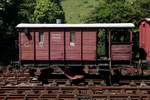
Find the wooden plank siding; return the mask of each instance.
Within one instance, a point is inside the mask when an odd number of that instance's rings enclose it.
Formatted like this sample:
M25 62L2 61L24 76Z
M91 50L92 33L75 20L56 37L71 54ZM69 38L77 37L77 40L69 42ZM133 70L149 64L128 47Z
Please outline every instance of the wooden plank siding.
M118 61L122 60L129 61L131 60L131 54L132 50L130 46L131 45L125 44L120 45L122 44L112 44L111 47L111 59L114 60Z
M51 29L50 34L50 60L64 60L64 30L62 29Z
M83 60L96 60L96 31L97 33L96 29L87 29L83 30L83 41L82 39L83 43Z
M21 57L21 60L34 60L34 32L31 32L26 34L22 32L20 34L20 43L21 55L20 59Z
M49 34L48 30L45 30L45 32L41 31L35 32L35 41L36 55L35 53L36 58L34 59L39 60L49 60L49 55L48 57L49 53L48 50L49 50L48 46L49 48L48 41L49 43L48 39L49 40L48 36ZM39 37L40 33L38 32L43 32L44 37L43 35L44 41L39 42L41 41L39 41L40 35Z
M150 61L150 38L149 40L150 36L150 33L149 35L150 31L150 22L146 20L142 20L139 27L140 31L139 40L140 48L141 48L145 51L146 55L146 60Z
M66 43L66 48L65 46L66 50L66 60L81 60L81 29L67 29L66 32L66 41L65 39ZM75 46L71 45L71 40L70 42L71 35L70 37L71 32L74 32L74 36L75 34L74 39L74 45Z
M94 29L74 28L33 28L31 30L30 28L29 36L27 36L24 32L20 32L19 36L20 44L20 49L19 47L20 53L20 60L27 61L25 60L38 61L79 61L83 60L84 61L92 61L96 60L96 37L97 29ZM74 32L75 37L74 38L74 44L72 45L70 41L70 32ZM40 40L40 36L39 36L42 32L44 34L42 43Z

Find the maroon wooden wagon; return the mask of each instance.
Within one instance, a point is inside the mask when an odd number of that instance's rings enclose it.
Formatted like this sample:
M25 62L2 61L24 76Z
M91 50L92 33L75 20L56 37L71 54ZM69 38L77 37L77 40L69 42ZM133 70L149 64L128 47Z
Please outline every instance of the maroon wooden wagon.
M146 19L142 19L140 23L139 30L140 31L139 38L140 52L140 58L145 60L150 61L150 18L144 18Z
M89 64L87 63L93 64L97 64L101 63L103 57L98 57L97 55L97 51L98 33L100 32L104 32L105 36L105 45L106 51L105 55L108 61L122 61L120 62L125 61L131 62L132 56L132 31L131 31L134 26L134 24L130 23L108 23L86 24L29 24L27 23L25 24L21 23L23 24L19 24L15 27L18 29L19 35L19 59L21 63L32 63L37 64L41 63L54 64ZM120 35L124 36L123 37L120 41L116 41L118 36Z

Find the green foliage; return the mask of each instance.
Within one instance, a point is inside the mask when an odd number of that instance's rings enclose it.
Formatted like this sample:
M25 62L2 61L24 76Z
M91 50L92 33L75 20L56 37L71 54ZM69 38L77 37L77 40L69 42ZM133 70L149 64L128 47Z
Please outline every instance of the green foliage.
M36 3L36 0L21 0L20 3L18 11L19 9L18 14L19 23L20 22L24 23L22 22L27 23L33 22L32 21L32 19L35 7Z
M53 2L52 2L49 0L37 0L35 9L33 17L33 22L42 23L54 23L56 19L62 18L61 19L63 18L63 14L64 14L61 8L57 3Z
M99 4L100 5L96 7L90 15L85 18L85 22L91 23L94 22L131 22L136 24L137 27L139 23L139 22L141 19L142 18L149 17L150 15L150 4L149 6L150 1L148 0L143 0L145 1L139 0L104 0L104 2Z
M0 29L1 38L0 39L7 38L7 35L10 34L14 35L15 31L16 30L14 26L15 26L17 22L18 4L18 0L4 0L0 2L0 15L1 13L0 20L0 26L1 24Z
M84 22L86 17L89 16L92 11L95 10L95 7L99 6L100 3L104 1L102 0L62 0L61 4L63 9L65 13L65 19L67 23L86 23Z
M135 8L137 7L133 5L133 3L125 1L121 1L121 0L119 1L112 1L111 3L105 2L104 1L102 5L102 3L96 8L93 11L86 19L85 17L85 21L89 23L90 21L90 23L93 22L110 22L108 23L113 22L134 22L140 19L138 18L141 16L141 12Z
M105 45L106 47L105 42L106 42L105 37L105 31L101 30L100 30L98 34L98 37L99 41L98 39L97 50L97 55L98 57L106 55L106 53L105 55L106 49Z

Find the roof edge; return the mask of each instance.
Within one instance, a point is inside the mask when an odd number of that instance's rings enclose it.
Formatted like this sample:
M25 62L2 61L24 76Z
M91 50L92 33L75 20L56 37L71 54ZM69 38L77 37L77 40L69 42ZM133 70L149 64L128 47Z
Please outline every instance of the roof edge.
M136 26L132 23L100 23L86 24L41 24L27 23L21 23L17 25L16 28L87 28L85 27L90 28L132 28Z

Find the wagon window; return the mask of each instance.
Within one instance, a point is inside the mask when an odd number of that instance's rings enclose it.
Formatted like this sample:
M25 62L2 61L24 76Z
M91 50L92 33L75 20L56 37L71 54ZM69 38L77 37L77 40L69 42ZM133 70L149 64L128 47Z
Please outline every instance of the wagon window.
M75 32L70 32L70 46L74 46L75 44Z
M23 31L25 34L28 40L32 40L32 36L29 29L25 28Z
M123 29L121 30L114 30L110 33L112 33L111 38L112 38L112 42L119 43L117 42L121 43L120 42L124 43L122 42L126 43L130 42L130 34L128 30Z
M44 33L43 32L39 32L39 42L44 42Z

